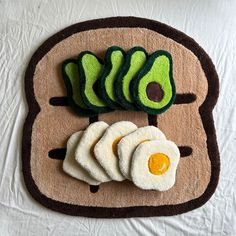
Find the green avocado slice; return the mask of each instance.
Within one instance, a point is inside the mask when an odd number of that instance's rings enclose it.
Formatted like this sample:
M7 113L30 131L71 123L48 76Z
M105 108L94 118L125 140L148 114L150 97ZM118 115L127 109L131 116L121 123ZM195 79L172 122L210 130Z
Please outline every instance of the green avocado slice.
M79 77L77 61L73 59L68 59L63 62L62 67L62 74L63 78L67 91L67 95L69 104L71 107L78 115L83 116L94 116L97 114L96 113L88 109L84 103L81 96L80 92L80 77Z
M108 48L106 52L105 59L104 69L100 79L98 83L100 95L103 100L104 101L105 101L108 106L113 109L119 109L123 108L119 105L115 92L115 88L114 84L118 74L122 67L124 63L125 53L122 48L121 48L117 46L112 46Z
M173 78L173 71L172 58L170 54L166 51L159 50L153 53L148 60L146 64L140 72L137 77L133 82L132 80L131 89L132 97L137 107L142 110L149 114L156 115L165 112L173 103L175 99L176 94L176 90Z
M134 80L134 79L145 64L147 59L147 53L144 48L140 47L132 47L128 52L125 59L125 62L122 68L119 73L115 82L115 91L117 98L119 102L122 107L128 110L137 110L137 108L134 104L133 100L131 96L130 87L131 81Z
M81 96L84 103L87 107L97 113L103 113L113 111L106 104L98 95L98 81L101 75L103 69L103 65L102 61L91 52L87 51L85 51L81 53L80 54L78 58L79 72L79 74L81 79L81 83L80 90Z

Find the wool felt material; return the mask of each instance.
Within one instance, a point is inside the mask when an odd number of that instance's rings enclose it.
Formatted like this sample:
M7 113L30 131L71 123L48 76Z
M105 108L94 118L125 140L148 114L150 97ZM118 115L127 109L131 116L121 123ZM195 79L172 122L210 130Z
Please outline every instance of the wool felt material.
M24 126L22 146L22 162L23 174L27 189L36 201L53 210L72 215L92 217L107 218L174 215L193 210L203 205L213 194L217 185L220 167L219 156L212 114L212 110L217 100L219 89L219 80L212 61L203 49L192 39L186 35L168 26L156 21L133 17L116 17L89 21L76 24L65 29L49 38L33 55L26 70L25 81L26 96L29 107L29 113ZM69 137L74 133L87 127L90 119L76 116L67 106L52 106L49 102L52 97L63 98L67 95L58 67L66 58L75 58L79 51L90 50L103 59L107 47L114 44L120 46L126 51L136 45L140 45L150 52L154 52L158 47L171 53L174 62L173 71L177 94L178 104L174 104L168 111L151 119L145 112L118 111L99 115L98 119L111 124L117 121L128 120L134 122L138 127L155 124L165 133L167 138L174 141L179 147L187 147L193 151L179 161L175 185L169 190L165 192L139 190L130 181L102 183L97 193L90 192L88 185L69 176L62 171L62 161L49 158L48 154L51 149L64 148ZM186 100L188 94L194 94L196 99Z
M166 138L164 134L161 130L156 127L152 126L146 126L140 128L129 134L123 138L121 140L118 144L117 148L119 160L119 166L122 173L127 179L131 179L131 175L130 173L132 157L135 150L140 143L152 140L165 140Z
M111 180L105 172L104 170L95 159L93 151L95 145L100 138L108 127L106 123L102 121L98 121L91 124L87 127L76 148L75 153L75 159L92 177L98 181L102 182L106 182Z
M147 62L135 79L131 81L130 91L134 102L137 107L145 112L149 113L154 115L162 113L168 109L173 103L175 99L176 91L173 76L172 56L166 51L156 51L150 56ZM163 96L160 101L155 101L149 98L147 93L148 91L148 86L154 82L159 85L160 85L160 89L152 92L159 93L163 91Z
M66 156L63 162L63 170L69 175L77 179L85 182L92 185L98 185L101 183L100 182L91 177L76 161L75 158L75 150L77 146L77 145L81 138L83 134L82 130L73 134L72 135L69 139L67 143L67 149Z
M121 106L128 110L137 110L137 108L133 103L133 102L130 91L130 86L131 82L136 76L139 72L146 62L147 58L147 53L145 49L141 47L137 46L132 48L127 52L127 54L125 58L125 62L118 75L115 81L115 92L119 102Z
M95 157L99 163L104 169L111 179L117 181L123 181L125 178L122 174L119 168L119 159L117 155L116 149L117 144L122 137L132 132L137 129L136 125L129 121L121 121L113 124L109 127L106 130L104 134L94 147L94 151Z
M173 142L166 140L151 140L153 141L148 141L141 144L137 147L134 153L132 158L131 171L131 177L134 184L140 188L147 190L151 190L166 191L173 187L175 183L175 179L177 167L180 159L180 153L178 147ZM169 160L170 164L167 169L165 173L158 175L151 173L148 166L149 159L151 155L157 153L165 154Z
M81 116L92 116L96 115L96 113L88 109L86 105L84 103L82 99L82 97L80 93L80 83L81 83L78 71L78 68L77 61L73 59L68 59L63 62L62 67L62 73L64 81L67 91L67 95L69 104L76 113Z
M102 72L103 68L103 64L101 60L91 52L87 51L83 51L85 52L81 52L78 58L79 73L80 79L81 77L80 93L84 102L88 108L97 113L110 112L111 110L112 109L108 108L102 99L98 97L98 91L96 91L97 84Z
M100 95L103 100L110 108L115 109L121 109L121 107L118 102L116 97L115 90L116 89L114 85L116 78L124 63L125 53L123 49L117 46L112 46L107 49L106 53L105 58L104 68L101 76L98 82L98 84Z

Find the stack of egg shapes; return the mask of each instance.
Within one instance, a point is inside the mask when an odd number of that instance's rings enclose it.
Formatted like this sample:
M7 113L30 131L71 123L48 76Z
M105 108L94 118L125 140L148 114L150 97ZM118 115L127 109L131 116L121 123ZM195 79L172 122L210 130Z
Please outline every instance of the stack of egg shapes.
M135 124L129 121L120 121L110 125L102 121L91 123L84 131L75 132L69 139L67 143L67 149L66 156L63 162L63 170L69 175L81 181L83 181L91 185L97 185L111 181L122 181L126 179L130 180L139 188L147 190L151 190L166 191L172 187L175 183L177 167L180 159L180 153L178 148L174 142L167 140L162 131L156 127L152 126L147 126L138 128Z

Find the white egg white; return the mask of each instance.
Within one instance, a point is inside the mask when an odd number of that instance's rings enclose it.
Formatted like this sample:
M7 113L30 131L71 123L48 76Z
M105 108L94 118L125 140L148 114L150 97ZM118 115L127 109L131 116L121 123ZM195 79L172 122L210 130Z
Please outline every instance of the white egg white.
M166 140L166 138L162 131L156 127L152 126L147 126L139 128L123 138L121 140L118 144L118 148L119 164L120 170L124 176L128 179L131 179L130 172L131 162L132 156L137 146L142 142L152 140Z
M101 138L107 128L109 127L108 124L102 121L98 121L91 124L87 127L76 148L75 155L75 159L92 177L101 182L107 182L111 180L99 163L97 161L93 153L93 147L97 141Z
M166 191L170 189L175 184L176 174L177 167L180 159L180 153L178 148L175 143L167 140L154 140L152 141L144 142L137 147L133 155L131 166L131 177L134 184L141 189L150 190ZM161 175L157 175L150 173L148 165L149 157L155 153L162 153L168 156L170 163L169 167L166 172Z
M100 164L105 170L112 180L119 181L121 181L125 179L125 178L122 174L119 168L119 157L114 154L112 146L113 146L113 142L118 138L122 137L132 132L137 129L136 125L129 121L121 121L113 124L106 130L103 136L96 145L94 149L94 153L96 158Z
M63 168L64 172L73 177L77 179L85 182L91 185L99 185L100 183L99 181L90 176L86 170L85 170L76 162L75 157L75 151L76 147L80 140L83 134L83 131L79 131L71 135L67 142L67 149L65 158L63 162Z

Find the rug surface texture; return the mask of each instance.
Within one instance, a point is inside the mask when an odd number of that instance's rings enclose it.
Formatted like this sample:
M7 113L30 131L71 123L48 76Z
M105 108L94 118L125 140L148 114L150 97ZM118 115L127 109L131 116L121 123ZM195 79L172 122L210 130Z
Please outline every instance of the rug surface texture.
M46 207L56 211L71 215L101 218L115 218L159 216L175 215L190 211L201 206L211 197L215 190L218 182L220 167L220 163L212 112L217 101L219 90L218 76L211 60L204 50L191 38L179 31L157 21L133 17L114 17L83 22L71 26L57 33L45 41L32 56L25 74L25 89L29 110L24 127L22 150L24 180L28 190L36 200ZM144 112L119 110L90 117L82 117L73 112L66 102L67 91L63 82L61 71L61 63L69 58L77 58L81 51L91 51L99 57L104 58L106 49L114 45L120 46L125 52L135 46L141 46L150 54L157 50L165 50L171 54L173 62L173 74L176 90L176 98L171 107L164 113L157 115L148 114ZM179 148L181 156L176 176L176 184L169 190L164 192L140 190L127 180L120 182L111 181L98 186L90 186L65 174L62 169L62 161L64 157L67 140L73 133L83 130L91 123L98 120L103 121L110 125L118 121L131 121L139 127L150 125L156 126L162 130L167 138L175 142Z

